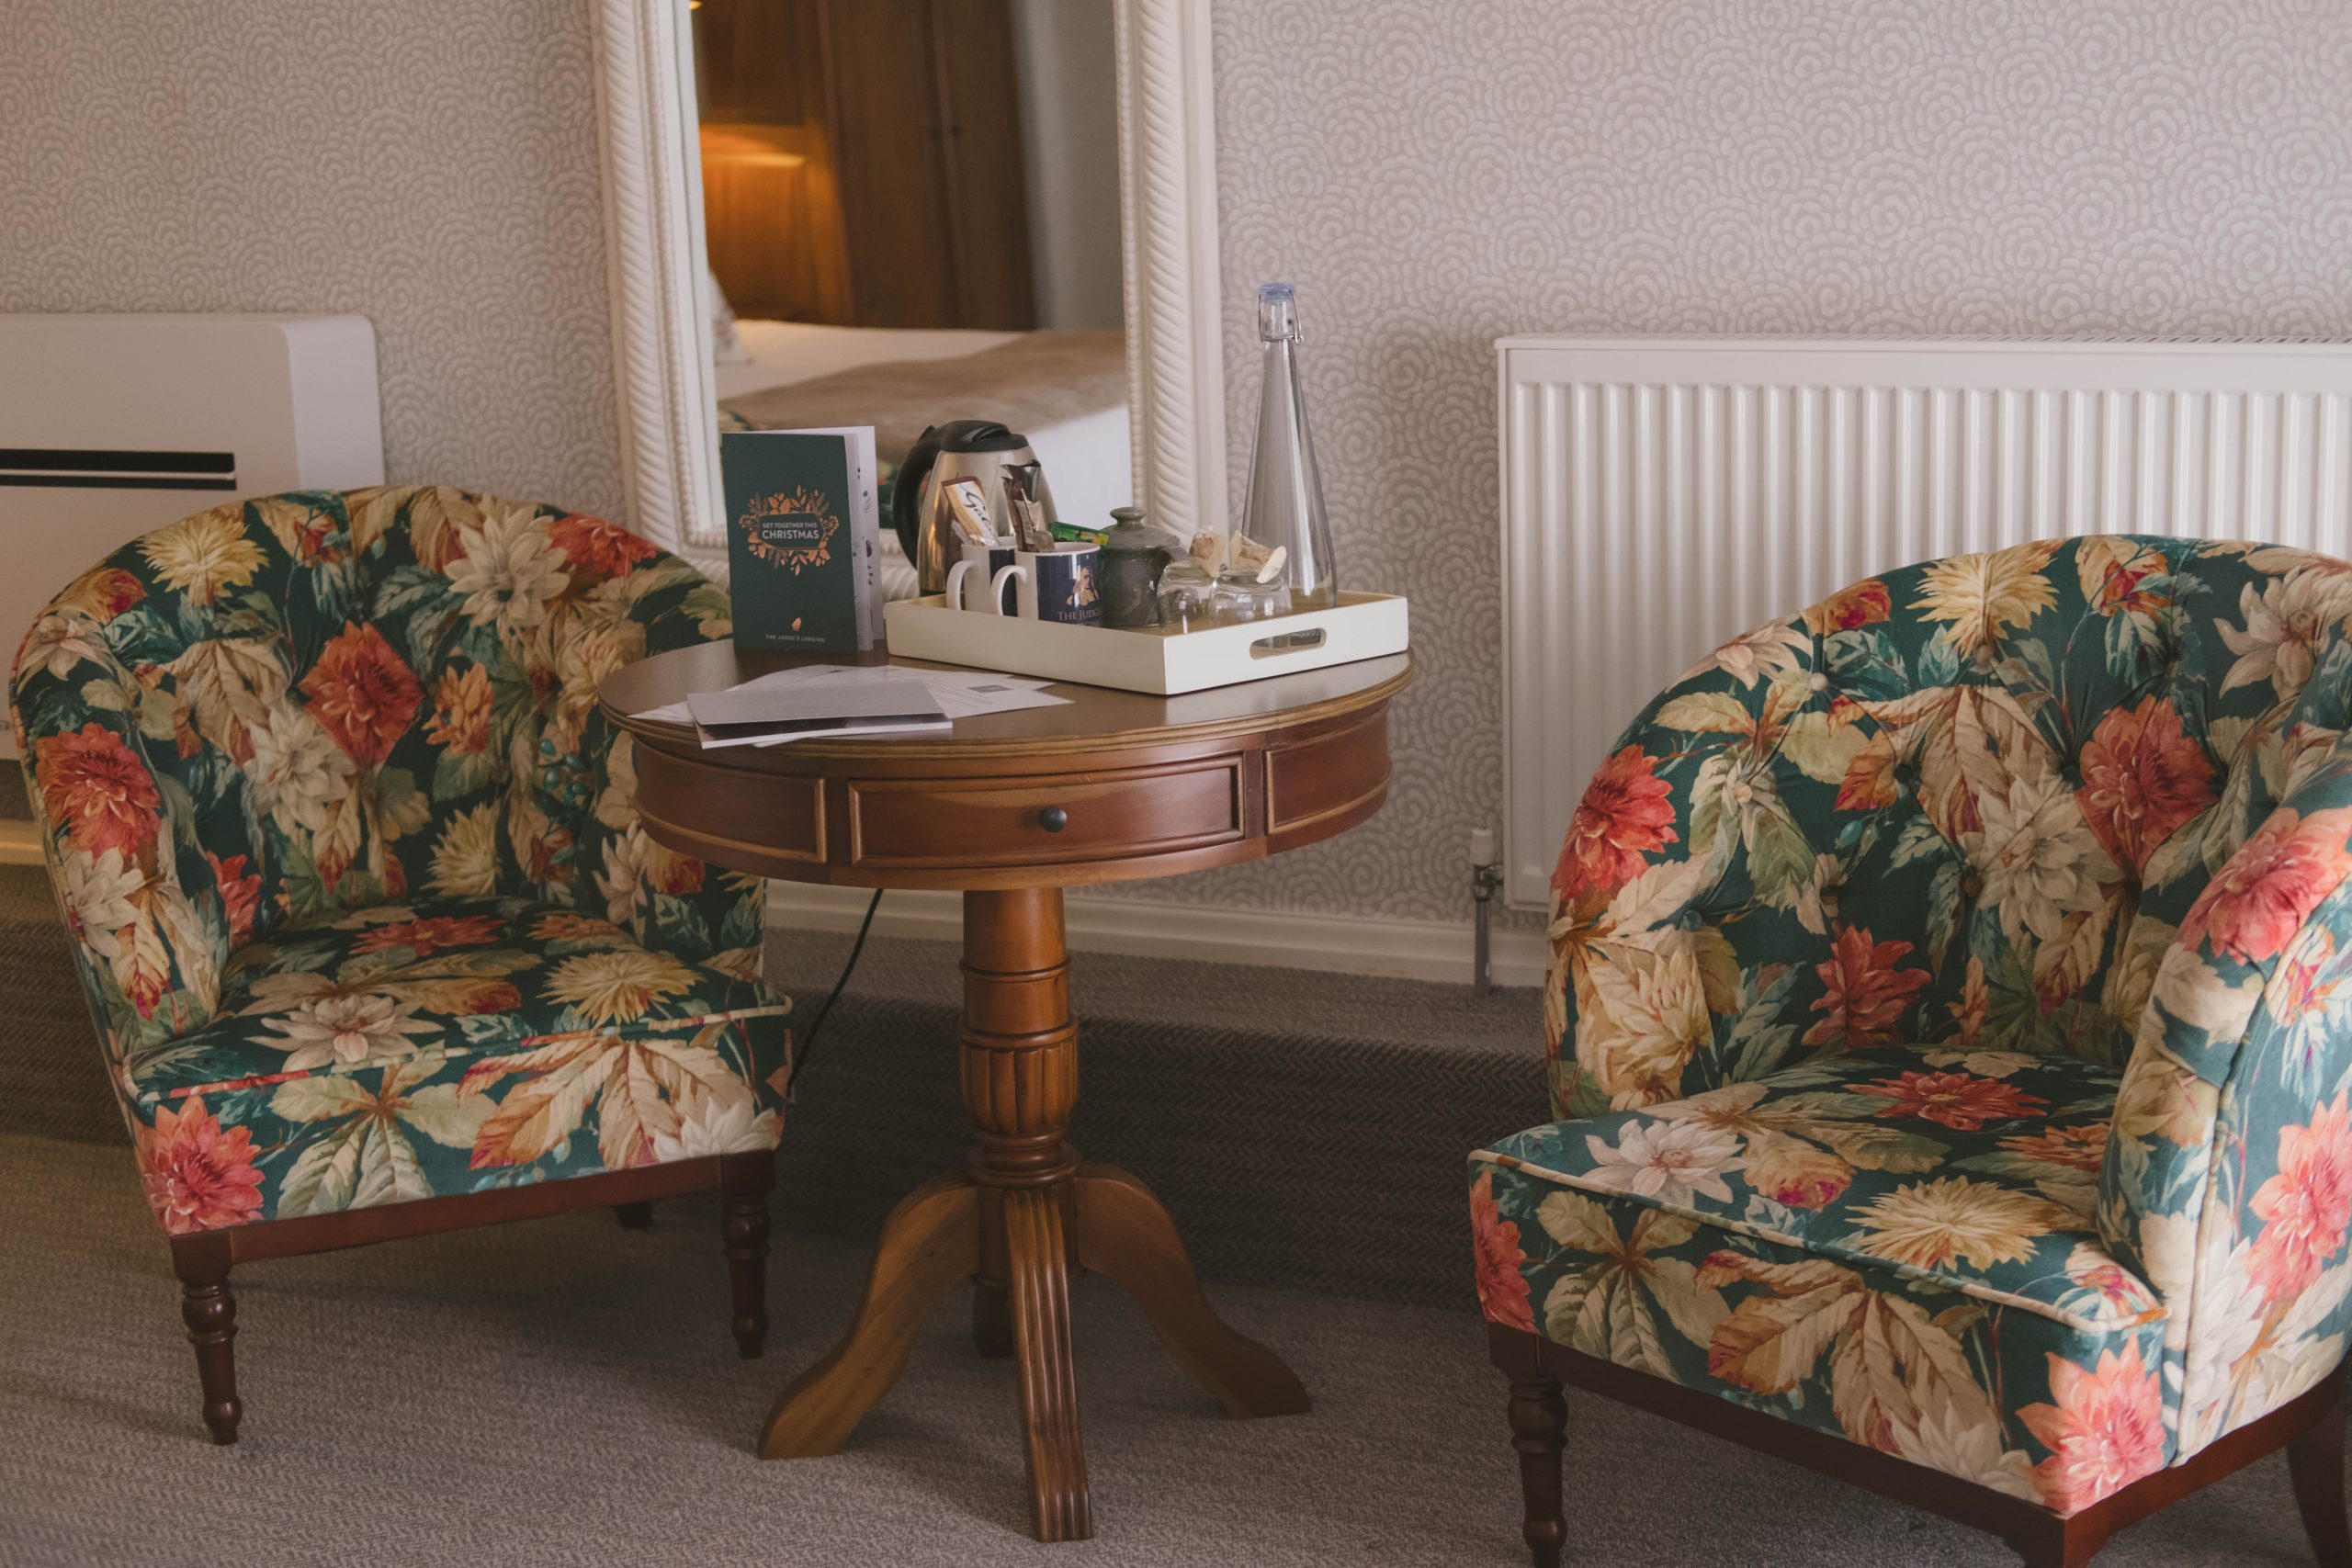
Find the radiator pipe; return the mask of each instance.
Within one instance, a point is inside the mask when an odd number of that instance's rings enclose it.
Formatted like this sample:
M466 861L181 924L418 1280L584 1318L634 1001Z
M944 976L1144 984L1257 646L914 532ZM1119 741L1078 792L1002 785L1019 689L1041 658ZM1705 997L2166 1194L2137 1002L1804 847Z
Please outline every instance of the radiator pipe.
M1484 998L1492 990L1490 942L1492 902L1503 881L1498 863L1495 835L1490 828L1473 829L1469 836L1470 884L1474 906L1474 995Z

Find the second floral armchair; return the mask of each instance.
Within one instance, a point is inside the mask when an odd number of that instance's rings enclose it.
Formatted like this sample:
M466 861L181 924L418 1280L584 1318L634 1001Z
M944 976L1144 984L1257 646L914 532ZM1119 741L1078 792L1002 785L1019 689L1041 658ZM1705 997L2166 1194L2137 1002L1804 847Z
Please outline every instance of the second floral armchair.
M1549 1055L1555 1119L1478 1150L1469 1167L1480 1289L1497 1361L1510 1372L1536 1559L1555 1562L1567 1532L1558 1493L1562 1381L1646 1404L2003 1533L2037 1564L2085 1562L2111 1530L2276 1447L2291 1446L2299 1500L2324 1561L2346 1562L2341 1366L2352 1314L2352 566L2284 548L2120 536L2048 542L1931 563L1867 581L1723 648L1657 699L1615 745L1576 814L1555 879Z

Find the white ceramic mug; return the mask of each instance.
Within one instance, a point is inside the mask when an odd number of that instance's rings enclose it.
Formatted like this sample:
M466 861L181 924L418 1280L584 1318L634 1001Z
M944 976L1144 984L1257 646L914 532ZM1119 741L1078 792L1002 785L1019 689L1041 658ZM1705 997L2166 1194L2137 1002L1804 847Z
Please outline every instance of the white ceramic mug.
M1000 602L1007 583L1018 584L1014 614L1023 618L1098 626L1102 624L1099 546L1086 542L1059 542L1051 552L1015 551L1012 563L1000 568L991 579L991 602Z
M1012 536L1003 536L986 546L967 541L963 544L961 557L950 569L944 585L944 598L949 606L976 614L1002 615L1011 602L1004 597L1001 570L1011 568L1016 560L1017 544ZM977 583L980 591L975 595L971 584Z

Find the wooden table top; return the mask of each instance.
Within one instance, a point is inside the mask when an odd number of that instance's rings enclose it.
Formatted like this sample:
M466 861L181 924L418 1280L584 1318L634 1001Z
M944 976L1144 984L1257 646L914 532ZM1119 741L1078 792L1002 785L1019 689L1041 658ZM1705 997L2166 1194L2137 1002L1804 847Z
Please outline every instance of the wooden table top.
M780 758L836 759L852 765L885 758L903 761L945 753L972 757L1000 750L1033 754L1194 740L1281 728L1346 715L1385 701L1408 685L1413 674L1410 654L1400 654L1170 697L1063 682L1046 688L1067 704L955 720L952 734L797 742L775 748L736 747L703 752L691 727L637 719L632 716L680 702L692 694L722 689L781 669L813 664L894 664L913 669L958 667L890 657L883 649L865 654L791 653L737 649L731 642L713 642L656 655L615 672L599 689L607 716L641 740L667 750L688 748L711 763L766 771L763 764Z
M1168 698L1069 682L1049 687L1065 704L956 719L950 733L702 750L692 727L631 716L792 665L853 662L849 657L740 650L726 641L659 654L609 676L599 692L605 712L636 740L637 806L648 835L670 849L753 875L848 886L980 889L1058 886L1171 874L1253 859L1332 836L1370 818L1385 802L1390 773L1386 727L1389 700L1413 679L1412 660L1405 653ZM854 661L886 662L880 651Z

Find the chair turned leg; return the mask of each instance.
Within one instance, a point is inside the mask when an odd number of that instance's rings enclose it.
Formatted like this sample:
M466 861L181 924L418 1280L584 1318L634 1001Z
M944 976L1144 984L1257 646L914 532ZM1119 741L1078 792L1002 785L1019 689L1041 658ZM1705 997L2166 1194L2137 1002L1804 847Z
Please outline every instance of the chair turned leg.
M2346 1404L2340 1382L2337 1395L2319 1419L2289 1445L2288 1455L2293 1490L2304 1527L2319 1568L2352 1568L2352 1529L2348 1529L2345 1501Z
M174 1239L174 1268L183 1285L182 1317L197 1359L203 1397L202 1415L215 1445L230 1445L236 1441L243 1411L236 1386L233 1344L236 1333L236 1303L228 1281L232 1258L226 1236L214 1232Z
M732 1329L741 1359L758 1359L763 1354L768 1325L765 1305L765 1279L771 1225L766 1205L774 1176L772 1154L763 1151L754 1155L728 1156L722 1164L723 1239L729 1271L733 1307Z
M1560 1568L1566 1535L1562 1484L1562 1453L1565 1444L1566 1404L1559 1383L1552 1380L1515 1381L1510 1383L1510 1416L1514 1449L1519 1452L1524 1512L1522 1533L1535 1568Z
M650 1228L653 1220L652 1208L650 1201L637 1201L614 1205L614 1213L622 1228L636 1230Z

